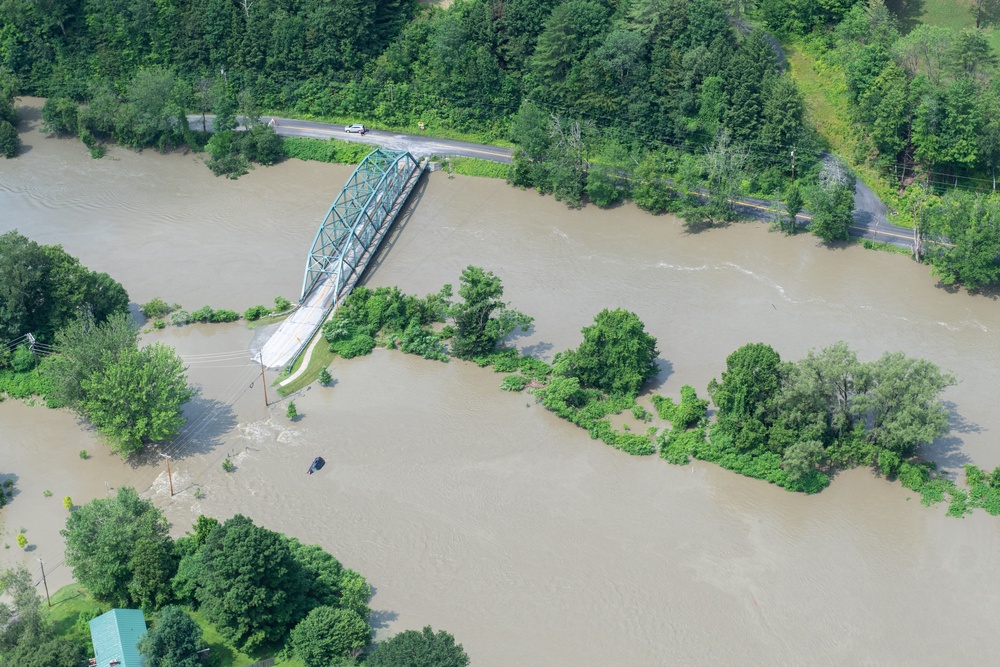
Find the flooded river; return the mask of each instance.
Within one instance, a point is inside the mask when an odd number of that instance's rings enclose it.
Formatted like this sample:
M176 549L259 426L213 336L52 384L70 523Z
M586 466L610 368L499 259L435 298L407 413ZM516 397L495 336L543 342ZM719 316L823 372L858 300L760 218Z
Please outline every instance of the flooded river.
M246 352L255 333L239 325L169 327L146 337L174 345L190 364L190 378L202 388L183 435L173 444L175 497L170 497L161 461L117 462L71 415L9 401L0 404L0 473L17 475L18 495L3 512L3 563L52 564L50 586L69 582L57 532L65 517L62 495L81 503L128 483L155 499L180 535L200 512L224 519L240 511L263 525L324 546L369 579L379 637L429 624L453 632L479 667L704 664L948 664L980 660L1000 647L995 619L1000 609L1000 520L979 513L963 520L945 518L943 506L924 508L912 493L862 470L839 474L822 494L807 498L700 463L679 467L614 451L547 413L528 397L498 391L499 376L469 364L433 362L387 351L333 365L334 387L311 386L295 399L302 418L290 423L273 391L266 409L259 377ZM928 453L947 470L971 461L989 469L1000 463L994 381L1000 374L1000 308L992 300L939 290L926 270L903 257L853 248L828 251L806 236L784 238L755 223L690 235L670 217L651 217L633 208L567 210L561 203L493 181L435 174L425 179L366 282L424 294L456 280L465 265L479 264L501 275L511 304L536 318L533 329L516 344L545 358L579 342L580 330L604 306L634 309L659 340L661 371L656 391L675 396L683 383L703 389L723 368L726 355L745 342L767 341L789 360L843 338L866 360L892 349L931 359L960 378L946 398L954 407L953 432ZM139 303L158 296L192 310L204 305L237 309L298 295L305 257L320 219L351 172L346 167L294 161L255 171L236 182L214 178L197 157L111 150L107 159L92 162L80 144L30 133L24 139L31 149L17 160L0 162L0 233L15 228L41 243L60 243L89 267L113 274ZM34 550L20 554L12 537L23 526ZM317 454L329 463L318 475L304 475ZM227 454L237 466L231 474L219 468Z

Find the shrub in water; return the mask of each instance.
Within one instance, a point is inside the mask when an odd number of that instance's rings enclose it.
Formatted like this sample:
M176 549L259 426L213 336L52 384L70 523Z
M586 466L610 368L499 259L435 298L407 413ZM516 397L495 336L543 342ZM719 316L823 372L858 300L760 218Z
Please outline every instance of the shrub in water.
M298 415L296 406L294 401L289 401L286 412L286 417L290 419L295 419Z
M90 457L86 449L79 451L79 455L81 459L86 460Z
M326 385L330 384L333 378L327 369L323 368L319 373L318 379L321 384Z
M519 374L514 374L504 378L500 385L501 389L506 391L519 392L525 388L529 381L529 380L526 376Z
M261 305L249 307L243 314L243 318L249 321L255 321L270 314L271 310L267 306Z
M173 309L163 300L159 298L154 298L140 306L141 311L148 319L154 319L163 317L170 313Z
M179 326L187 324L191 321L191 316L189 312L185 310L177 310L176 312L172 313L170 318L172 324Z
M235 467L230 458L227 456L222 463L221 466L224 471L228 473L233 471Z
M214 323L220 323L236 321L240 318L240 314L235 311L231 310L219 309L221 310L214 311L211 315L210 321Z
M204 307L193 312L190 316L190 320L196 322L209 322L213 315L213 309L209 306L204 306Z
M277 296L274 301L275 305L275 312L280 313L287 311L291 306L291 302L287 299L281 296Z
M68 510L71 510L73 506L73 502L70 496L69 497L68 495L64 497L63 502L64 507Z
M28 546L28 541L24 533L19 533L16 539L18 546L23 549Z
M165 328L167 323L163 320L156 320L153 325L154 329L160 330Z

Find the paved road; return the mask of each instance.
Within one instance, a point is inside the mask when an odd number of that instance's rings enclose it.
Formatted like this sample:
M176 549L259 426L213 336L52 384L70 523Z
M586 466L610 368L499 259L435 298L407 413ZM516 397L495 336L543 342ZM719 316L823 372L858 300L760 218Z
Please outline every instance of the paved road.
M345 132L343 126L319 122L277 117L276 133L282 136L303 137L327 139L334 138L398 150L406 150L419 159L430 155L474 157L509 164L512 160L512 149L488 145L377 130L370 130L364 136ZM865 184L858 180L856 190L854 218L855 223L850 230L852 236L891 244L908 249L912 249L913 239L912 230L888 223L886 206ZM741 206L743 212L753 217L769 220L776 214L770 210L770 202L746 197ZM200 115L187 116L192 129L201 129L202 119ZM798 217L798 223L805 226L811 217L805 213ZM209 132L214 116L207 116ZM265 122L272 117L263 117Z
M395 150L405 150L418 159L432 155L472 157L510 164L512 158L511 149L469 142L443 139L377 130L370 130L364 135L344 132L344 125L335 125L319 122L276 117L276 133L282 136L328 139L332 138L388 148ZM196 130L202 129L202 117L198 115L188 116L189 125ZM211 131L211 126L214 116L207 116L208 131ZM265 122L269 121L271 116L261 118Z

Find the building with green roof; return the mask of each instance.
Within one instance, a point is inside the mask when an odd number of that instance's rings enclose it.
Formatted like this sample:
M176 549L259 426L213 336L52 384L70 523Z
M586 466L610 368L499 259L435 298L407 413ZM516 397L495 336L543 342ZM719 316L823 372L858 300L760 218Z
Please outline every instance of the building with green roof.
M147 630L143 612L139 610L127 609L113 609L89 621L91 635L95 653L96 667L145 667L145 662L136 645Z

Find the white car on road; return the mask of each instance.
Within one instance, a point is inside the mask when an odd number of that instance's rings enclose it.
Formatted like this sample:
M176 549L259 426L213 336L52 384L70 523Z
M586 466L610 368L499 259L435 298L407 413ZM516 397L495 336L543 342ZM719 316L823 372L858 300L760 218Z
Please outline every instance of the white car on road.
M367 128L362 124L353 124L345 127L345 132L350 133L357 133L363 135L367 132Z

